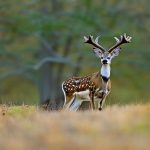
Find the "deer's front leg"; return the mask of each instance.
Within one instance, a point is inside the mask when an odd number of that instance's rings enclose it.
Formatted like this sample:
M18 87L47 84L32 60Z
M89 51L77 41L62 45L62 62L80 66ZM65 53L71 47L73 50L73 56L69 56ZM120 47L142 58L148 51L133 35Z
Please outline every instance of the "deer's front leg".
M100 102L100 105L99 110L101 111L103 108L103 106L105 102L106 98L108 94L108 92L104 92L106 91L102 92L102 98Z
M99 110L101 111L103 108L103 106L105 102L106 97L105 97L100 101L100 105Z
M90 101L92 110L96 110L95 109L94 97L94 93L95 92L91 91L89 97L90 95Z

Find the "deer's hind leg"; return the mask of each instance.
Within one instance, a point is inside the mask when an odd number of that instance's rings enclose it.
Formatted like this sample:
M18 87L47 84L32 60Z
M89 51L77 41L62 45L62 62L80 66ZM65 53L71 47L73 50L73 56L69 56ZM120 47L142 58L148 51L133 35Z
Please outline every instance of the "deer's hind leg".
M76 93L70 102L69 101L70 104L68 108L68 109L72 111L76 111L79 110L80 105L81 107L82 101L80 100L78 100L76 95Z
M67 109L72 105L72 104L74 100L74 95L67 96L66 94L66 101L64 106L66 110Z

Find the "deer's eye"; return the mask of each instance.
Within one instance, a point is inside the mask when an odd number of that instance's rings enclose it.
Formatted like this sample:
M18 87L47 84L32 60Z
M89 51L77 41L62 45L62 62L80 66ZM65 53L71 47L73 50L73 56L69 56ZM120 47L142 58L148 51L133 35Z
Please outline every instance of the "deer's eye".
M100 58L103 59L103 57Z
M110 57L107 57L107 59L110 59Z

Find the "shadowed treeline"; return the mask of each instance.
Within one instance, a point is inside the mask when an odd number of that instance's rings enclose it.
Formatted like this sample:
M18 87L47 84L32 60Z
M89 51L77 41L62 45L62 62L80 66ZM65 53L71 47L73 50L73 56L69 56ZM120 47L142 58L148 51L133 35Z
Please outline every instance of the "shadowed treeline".
M38 0L12 0L14 1L6 0L0 2L0 78L1 82L0 89L0 103L31 104L36 104L40 102L45 104L45 101L50 100L50 104L53 106L52 109L56 109L62 106L63 102L61 87L62 81L68 77L73 75L78 76L89 74L97 71L100 67L100 62L98 58L96 58L92 51L92 47L88 46L83 43L83 35L92 35L96 36L101 35L100 42L104 47L108 48L115 43L114 36L118 36L124 32L133 37L131 44L122 46L123 49L121 53L112 63L112 73L111 77L112 81L112 91L105 104L120 103L118 104L128 103L147 102L150 96L149 92L150 86L148 83L150 80L149 71L150 73L150 58L149 43L150 31L149 27L150 21L149 0L142 0L132 1L128 0L124 1L116 0L100 0L69 0L44 0L46 1Z

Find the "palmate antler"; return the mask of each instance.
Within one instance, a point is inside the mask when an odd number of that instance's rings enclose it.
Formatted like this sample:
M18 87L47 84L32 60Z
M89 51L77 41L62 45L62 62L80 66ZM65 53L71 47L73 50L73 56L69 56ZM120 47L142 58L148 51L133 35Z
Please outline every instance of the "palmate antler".
M124 34L119 37L120 38L114 37L116 41L116 44L109 49L108 52L111 53L111 52L122 44L126 43L130 43L132 38L132 37L126 35L126 33L124 33Z
M101 45L100 46L98 42L99 36L94 40L93 36L87 36L89 37L84 36L85 43L88 43L92 45L96 48L98 48L104 52L105 50Z

